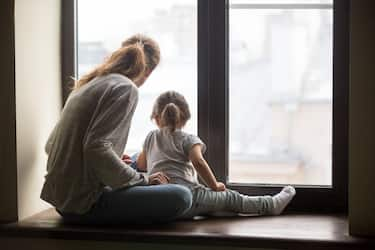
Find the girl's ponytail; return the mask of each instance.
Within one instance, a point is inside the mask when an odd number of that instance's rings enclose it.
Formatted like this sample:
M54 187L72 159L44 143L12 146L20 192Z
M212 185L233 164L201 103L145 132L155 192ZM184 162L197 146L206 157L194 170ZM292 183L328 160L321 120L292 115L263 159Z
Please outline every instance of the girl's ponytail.
M168 103L164 108L161 113L160 120L161 121L161 125L169 128L171 132L174 132L177 126L180 124L180 120L181 112L179 108L176 104L172 103Z
M191 116L188 104L184 96L177 92L173 91L168 91L161 94L156 100L152 110L151 119L155 119L159 126L160 127L165 127L169 128L171 132L175 131L177 127L180 128L184 126Z

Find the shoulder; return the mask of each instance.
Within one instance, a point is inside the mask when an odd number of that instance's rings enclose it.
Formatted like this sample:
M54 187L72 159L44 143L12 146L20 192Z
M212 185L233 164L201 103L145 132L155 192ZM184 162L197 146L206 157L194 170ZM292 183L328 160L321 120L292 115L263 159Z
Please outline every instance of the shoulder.
M134 82L132 81L128 78L120 74L114 73L112 73L105 76L107 81L106 81L111 87L113 92L118 92L122 94L123 93L129 92L133 93L138 94L138 89Z
M144 150L147 150L149 146L150 145L152 140L158 132L158 130L153 130L151 131L147 134L145 139L144 142L143 146Z
M200 140L200 138L196 135L189 133L186 132L181 130L177 130L176 133L178 133L178 137L179 135L182 139L183 137L183 140Z
M188 155L188 154L193 146L198 144L202 146L202 152L205 152L206 148L206 146L204 142L196 135L184 132L185 131L180 131L180 134L182 138L182 144L184 152Z
M146 138L150 138L158 134L159 130L157 129L153 129L155 130L151 130L147 135Z
M98 91L102 92L105 99L114 101L119 102L129 102L133 103L138 101L138 89L134 83L128 78L120 74L112 73L107 75L99 77L94 80L97 87Z

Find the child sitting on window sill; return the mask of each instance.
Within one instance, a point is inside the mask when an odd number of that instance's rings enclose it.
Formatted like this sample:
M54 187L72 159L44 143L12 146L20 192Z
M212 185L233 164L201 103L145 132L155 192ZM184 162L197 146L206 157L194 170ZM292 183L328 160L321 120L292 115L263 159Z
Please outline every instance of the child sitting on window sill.
M227 189L223 183L217 181L207 162L202 155L206 148L205 144L196 136L182 131L183 127L190 118L190 114L189 107L184 97L178 93L171 90L160 95L157 99L154 105L151 117L159 128L148 134L144 142L142 151L138 155L136 162L133 162L133 167L150 174L157 172L163 172L168 178L169 183L180 184L189 188L193 195L193 202L192 206L184 216L184 218L191 218L198 215L214 215L219 213L242 214L269 215L280 215L285 208L295 195L295 189L291 186L284 187L281 192L273 196L250 196L241 194L233 190ZM202 185L198 180L198 174L206 185ZM131 159L125 157L124 160L130 163Z

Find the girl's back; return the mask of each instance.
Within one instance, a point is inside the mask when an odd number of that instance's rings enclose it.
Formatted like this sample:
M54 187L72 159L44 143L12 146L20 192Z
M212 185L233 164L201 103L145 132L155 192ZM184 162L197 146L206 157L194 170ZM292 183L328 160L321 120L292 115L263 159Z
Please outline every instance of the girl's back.
M186 133L179 129L172 131L167 128L162 128L150 132L146 138L143 147L143 151L146 155L147 161L147 170L149 174L160 172L165 173L170 179L170 183L180 184L190 186L194 186L199 184L197 176L197 173L189 159L189 154L191 147L197 144L201 144L204 151L205 145L197 136Z

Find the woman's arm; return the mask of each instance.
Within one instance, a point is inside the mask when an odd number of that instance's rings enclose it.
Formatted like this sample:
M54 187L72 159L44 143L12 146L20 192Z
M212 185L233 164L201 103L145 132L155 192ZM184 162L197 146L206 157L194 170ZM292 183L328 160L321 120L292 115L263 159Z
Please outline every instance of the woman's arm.
M202 146L199 144L195 144L191 149L189 153L189 158L197 172L211 189L215 191L224 191L226 186L222 183L217 181L207 162L205 160L202 154Z
M137 101L138 95L136 88L129 84L119 84L114 87L103 96L98 104L97 112L94 113L83 142L83 151L84 163L93 171L97 178L101 181L103 185L109 186L115 189L128 186L140 185L144 185L148 184L147 176L139 173L123 162L119 155L119 151L127 144L122 141L127 139L124 134L128 133L131 119L133 115Z
M45 149L45 153L48 155L50 154L52 146L56 136L56 133L58 124L56 124L51 132L52 133L50 133L44 148Z

